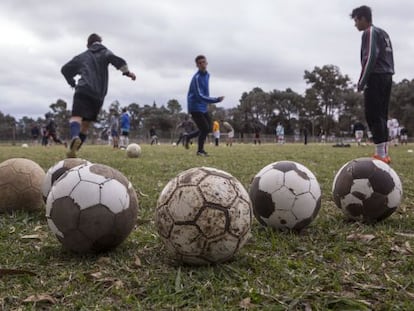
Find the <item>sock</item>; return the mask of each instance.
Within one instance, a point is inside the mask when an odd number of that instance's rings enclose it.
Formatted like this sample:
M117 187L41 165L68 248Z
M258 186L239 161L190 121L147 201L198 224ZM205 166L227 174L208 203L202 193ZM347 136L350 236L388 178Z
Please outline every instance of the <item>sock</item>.
M387 144L386 142L382 142L384 143L375 144L375 154L383 158L387 156Z
M74 122L70 122L70 130L71 138L73 139L75 137L79 136L80 132L80 123L73 121Z

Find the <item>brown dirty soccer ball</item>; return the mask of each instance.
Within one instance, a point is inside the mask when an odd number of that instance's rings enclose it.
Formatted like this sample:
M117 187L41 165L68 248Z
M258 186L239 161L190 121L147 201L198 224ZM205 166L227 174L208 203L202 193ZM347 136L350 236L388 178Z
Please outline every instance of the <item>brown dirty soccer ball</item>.
M136 193L128 179L120 172L108 166L97 164L88 164L74 167L63 174L53 185L47 199L46 208L46 216L49 227L65 248L78 253L107 251L114 248L124 241L135 226L138 208L138 201Z
M341 209L348 218L353 220L357 220L368 223L373 223L384 219L388 217L399 207L402 197L402 185L399 177L395 171L387 164L381 161L370 158L358 158L347 163L339 170L334 179L332 191L334 200L337 207Z
M223 262L231 259L249 238L252 220L252 209L249 195L241 183L231 175L223 171L207 167L197 167L182 172L168 182L162 191L157 202L155 217L156 226L161 239L169 252L180 262L197 265Z
M18 210L33 211L42 209L43 204L41 187L45 174L44 170L36 163L32 160L21 158L12 158L0 163L0 213L6 212L10 212Z

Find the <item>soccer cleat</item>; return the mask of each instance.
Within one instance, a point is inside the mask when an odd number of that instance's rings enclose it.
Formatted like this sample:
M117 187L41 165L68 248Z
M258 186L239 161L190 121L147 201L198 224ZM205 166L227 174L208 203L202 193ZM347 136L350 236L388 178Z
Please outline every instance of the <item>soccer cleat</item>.
M375 155L372 156L372 158L379 160L387 164L390 164L391 162L391 158L390 156L380 157L380 156L375 154Z
M78 137L74 137L71 142L69 148L69 149L66 154L68 158L76 158L76 153L79 149L82 144L82 142L80 138Z
M208 157L209 156L207 152L203 151L198 151L197 154L197 156L201 156Z

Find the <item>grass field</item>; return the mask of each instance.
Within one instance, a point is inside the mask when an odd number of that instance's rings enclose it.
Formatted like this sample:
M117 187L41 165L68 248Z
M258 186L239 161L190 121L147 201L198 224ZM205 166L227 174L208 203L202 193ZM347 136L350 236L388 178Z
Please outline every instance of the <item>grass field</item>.
M28 214L20 212L12 215L0 215L0 269L0 310L9 310L231 310L414 310L414 190L414 154L406 151L414 146L391 148L392 165L403 182L404 200L400 208L388 219L376 225L366 225L345 221L341 211L335 207L331 197L331 185L336 171L346 162L354 158L371 155L372 147L333 148L329 145L279 145L269 144L260 146L236 144L232 148L208 146L209 158L196 157L194 148L188 151L183 148L166 145L155 146L143 145L143 156L138 159L127 159L123 150L113 150L107 146L87 146L79 153L80 157L117 168L129 178L137 191L147 195L141 197L138 225L126 241L114 251L104 254L79 256L63 250L55 237L49 232L43 212ZM183 170L197 166L209 166L224 170L232 174L248 188L250 181L263 166L278 160L294 160L307 166L317 177L323 192L321 211L315 221L300 234L282 233L265 229L254 220L251 239L232 261L221 265L200 267L180 266L169 258L154 229L153 215L159 193L170 179ZM0 162L13 157L24 157L34 160L46 170L65 155L63 148L57 146L46 149L39 147L27 148L0 146ZM22 274L5 274L4 269L16 269Z

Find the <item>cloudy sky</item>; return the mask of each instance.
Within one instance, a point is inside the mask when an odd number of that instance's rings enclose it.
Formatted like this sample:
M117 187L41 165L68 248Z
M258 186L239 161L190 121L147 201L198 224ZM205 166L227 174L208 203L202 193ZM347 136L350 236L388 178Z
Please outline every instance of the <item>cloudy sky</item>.
M49 110L49 105L60 98L71 104L73 92L61 75L60 68L75 55L85 50L86 38L93 31L103 36L103 43L116 54L126 59L131 70L136 73L137 79L134 83L114 69L110 69L110 85L104 108L115 100L119 100L122 106L135 102L141 105L156 103L160 106L175 97L186 110L186 95L190 79L195 71L194 58L197 54L205 54L209 60L210 90L212 96L226 95L226 100L221 104L226 108L238 105L241 94L257 86L267 91L275 89L283 90L289 87L302 94L307 87L303 79L303 71L327 64L335 64L356 83L359 73L359 54L361 33L356 30L349 15L353 8L365 4L373 8L374 24L388 31L393 44L396 67L395 81L414 78L413 56L414 52L414 2L410 0L381 1L305 0L211 0L207 1L189 0L124 0L120 1L98 0L75 0L67 1L45 0L0 0L0 111L18 117L26 115L35 117L42 115Z

